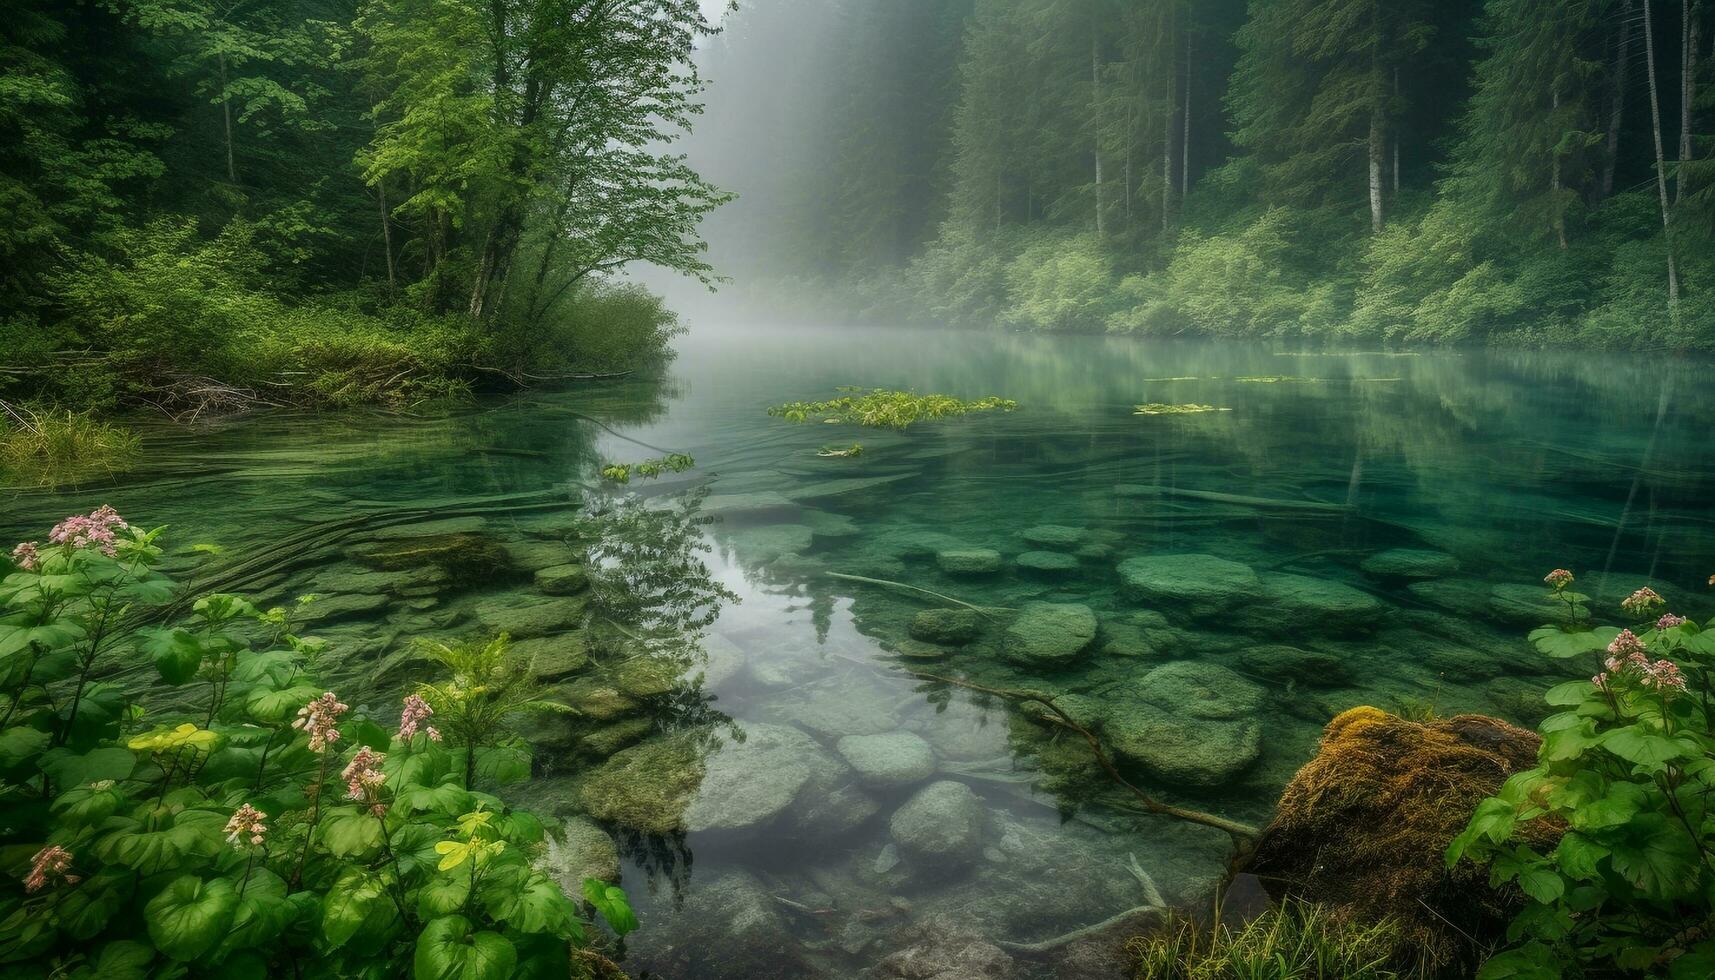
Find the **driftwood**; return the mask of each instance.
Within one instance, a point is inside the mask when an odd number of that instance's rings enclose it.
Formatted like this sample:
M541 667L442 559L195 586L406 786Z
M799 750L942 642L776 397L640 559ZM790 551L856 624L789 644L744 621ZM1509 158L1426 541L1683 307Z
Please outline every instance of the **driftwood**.
M1146 904L1129 909L1099 922L1046 940L1032 943L1021 943L1004 940L996 940L996 944L1002 948L1016 953L1041 953L1050 952L1083 938L1101 933L1132 918L1145 915L1157 916L1167 914L1170 910L1163 906Z
M1015 611L1007 607L980 607L956 598L930 590L895 581L837 572L825 572L827 577L845 581L852 581L914 592L930 596L937 599L975 611L986 618L993 619L991 612L1008 612Z

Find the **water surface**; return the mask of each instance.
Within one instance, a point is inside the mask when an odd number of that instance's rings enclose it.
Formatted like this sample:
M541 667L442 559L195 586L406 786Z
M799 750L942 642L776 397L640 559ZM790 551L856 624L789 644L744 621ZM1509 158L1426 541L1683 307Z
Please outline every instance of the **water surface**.
M339 690L383 707L412 678L411 637L468 638L509 627L582 717L532 729L537 776L513 795L564 818L594 808L624 849L626 883L644 912L627 965L669 977L857 975L918 942L1046 939L1142 903L1137 867L1173 902L1203 903L1229 855L1221 832L1137 814L1073 733L921 673L1054 693L1077 719L1125 744L1121 766L1140 786L1168 801L1259 824L1334 712L1356 705L1537 720L1544 687L1590 667L1541 659L1521 636L1550 615L1539 580L1551 567L1573 568L1602 615L1635 586L1650 582L1678 612L1706 614L1715 556L1715 474L1706 451L1715 413L1701 363L1554 353L1292 354L1246 345L815 328L695 330L663 378L608 382L422 412L260 416L199 430L147 430L148 466L110 486L7 496L0 532L34 538L59 515L109 501L137 523L174 525L175 540L223 546L210 580L278 601L316 592L306 629L332 639ZM921 424L902 433L784 422L764 414L770 403L830 397L842 384L1016 398L1018 411ZM1062 659L1022 656L1009 626L1048 607L1087 607L1094 638ZM829 574L899 582L985 609L966 645L914 641L909 624L921 610L965 608L940 598ZM667 449L695 456L694 472L613 492L595 476L601 462L642 460ZM700 488L706 580L671 546L667 501ZM680 782L617 802L602 759L620 748ZM536 571L590 558L606 571L606 604L564 598ZM453 558L377 577L362 561L381 549L454 537ZM1122 589L1121 562L1189 554L1236 564L1143 564L1145 585ZM1069 977L1089 965L1065 953L1020 956L1027 968ZM477 574L458 573L473 539L507 549ZM1136 416L1138 403L1205 404L1221 412ZM931 830L970 816L977 822L938 854ZM668 642L664 630L712 619L695 645ZM820 458L818 448L856 444L861 457Z

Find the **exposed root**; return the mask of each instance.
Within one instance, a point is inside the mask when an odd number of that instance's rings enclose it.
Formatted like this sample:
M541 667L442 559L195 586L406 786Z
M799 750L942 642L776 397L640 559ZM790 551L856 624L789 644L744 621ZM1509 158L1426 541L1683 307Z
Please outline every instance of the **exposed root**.
M996 940L996 945L1013 952L1034 954L1050 952L1083 938L1101 933L1135 917L1146 915L1165 915L1170 911L1163 905L1148 904L1132 908L1099 922L1043 941L1031 943L1021 943L1004 940Z

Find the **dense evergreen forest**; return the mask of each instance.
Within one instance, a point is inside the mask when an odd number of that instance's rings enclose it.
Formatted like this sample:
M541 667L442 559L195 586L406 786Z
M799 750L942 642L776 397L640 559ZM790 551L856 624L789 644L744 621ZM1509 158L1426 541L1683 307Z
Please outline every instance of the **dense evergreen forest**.
M702 58L712 103L689 153L694 165L741 199L708 222L722 271L770 303L837 296L846 312L1051 331L1226 334L1662 348L1715 346L1715 252L1709 248L1715 187L1709 4L1700 0L1210 0L757 0L736 13Z
M662 354L675 323L657 299L610 276L628 263L647 262L696 277L708 277L696 224L724 198L667 149L701 107L693 49L715 31L695 0L496 0L492 3L358 0L18 0L0 23L0 196L8 219L0 227L1 397L101 407L149 402L178 413L255 402L339 404L404 399L484 382L634 367Z

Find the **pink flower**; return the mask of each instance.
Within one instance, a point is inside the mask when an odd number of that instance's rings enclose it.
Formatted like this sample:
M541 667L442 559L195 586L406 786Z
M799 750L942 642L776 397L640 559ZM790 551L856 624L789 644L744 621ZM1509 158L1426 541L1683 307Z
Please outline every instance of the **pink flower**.
M38 569L40 560L37 542L22 542L15 546L9 556L20 570L32 572Z
M1643 619L1665 605L1665 601L1658 594L1648 587L1639 589L1620 603L1621 610L1629 614Z
M385 754L376 752L366 746L360 748L340 776L347 782L348 798L359 801L371 800L374 791L384 783L386 778L380 767L385 760Z
M1658 630L1666 630L1678 627L1687 622L1687 618L1668 613L1661 616L1656 623L1655 628Z
M338 719L349 707L340 702L332 692L328 692L300 709L292 727L306 732L309 736L309 748L315 752L321 752L340 739L340 734L337 728Z
M1682 691L1686 688L1686 681L1676 664L1667 660L1659 660L1644 669L1642 683L1647 687L1654 687L1659 693L1671 690Z
M1591 679L1591 683L1599 689L1604 690L1608 689L1607 675L1603 674L1596 674Z
M111 558L115 553L116 532L130 526L110 505L104 505L87 515L76 515L65 518L50 531L49 538L51 543L67 545L78 549L95 547Z
M67 884L76 884L81 877L67 873L74 856L59 845L50 845L37 852L32 859L31 871L24 881L26 892L33 893L48 885L52 876L62 877Z
M251 846L261 846L264 842L268 828L263 822L268 815L245 803L236 811L225 827L228 842L238 849L243 849L242 839L247 838Z
M1544 577L1544 581L1557 591L1561 591L1574 581L1573 573L1568 570L1557 568Z
M1615 659L1622 660L1631 659L1641 656L1645 653L1645 648L1641 640L1629 629L1623 629L1609 645L1606 651Z
M432 707L419 695L414 694L407 696L404 700L398 735L403 740L408 740L416 735L422 722L434 714ZM441 741L441 734L432 726L422 726L423 731L431 741L437 742Z

